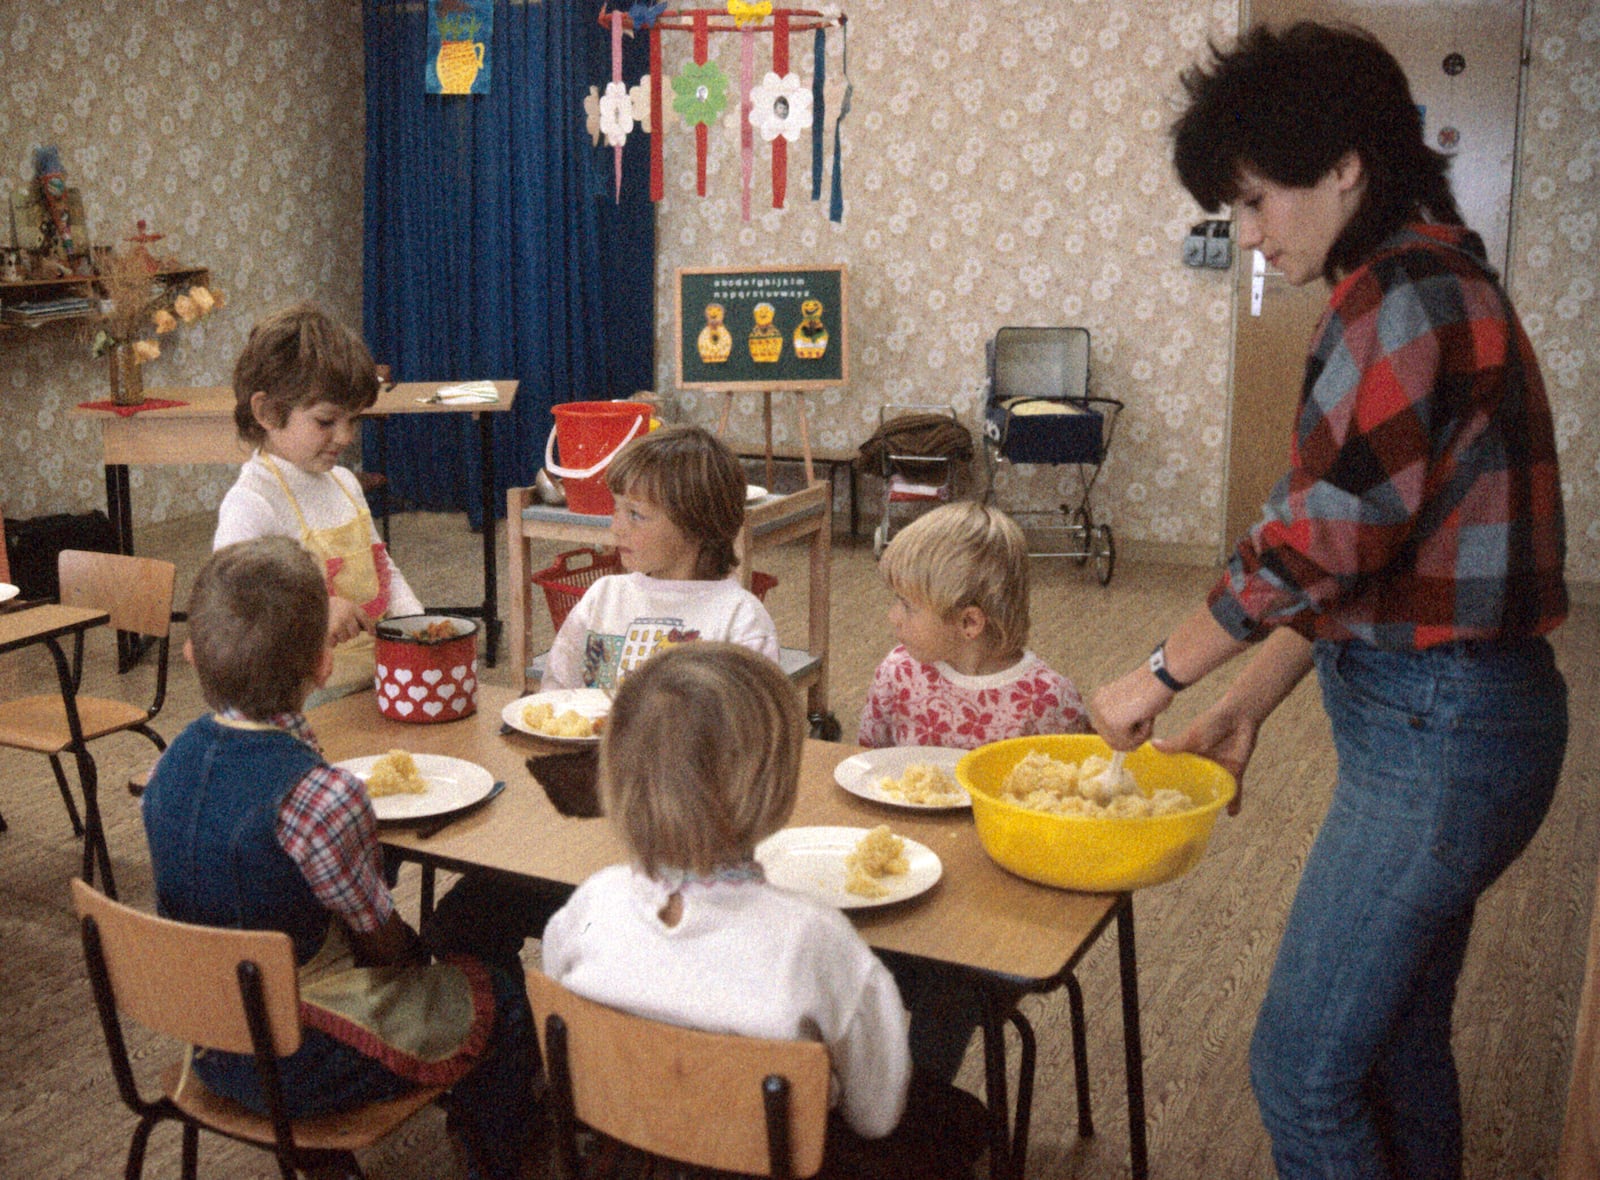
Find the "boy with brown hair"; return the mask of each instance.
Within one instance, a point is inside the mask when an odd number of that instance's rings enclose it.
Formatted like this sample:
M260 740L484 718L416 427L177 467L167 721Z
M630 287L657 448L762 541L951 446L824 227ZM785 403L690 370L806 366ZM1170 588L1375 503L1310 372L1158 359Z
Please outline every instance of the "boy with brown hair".
M537 1059L520 962L489 963L462 957L431 964L415 932L401 918L383 879L375 816L361 780L324 760L300 707L333 663L327 640L327 592L316 562L288 538L263 538L222 548L199 571L189 605L190 638L184 645L213 713L192 722L160 758L142 802L160 914L181 921L229 928L282 930L292 938L300 968L304 1043L278 1065L290 1117L332 1112L425 1085L450 1085L449 1127L469 1157L472 1176L516 1178L538 1107L532 1091ZM191 1067L209 1088L263 1114L266 1108L251 1056L197 1050Z

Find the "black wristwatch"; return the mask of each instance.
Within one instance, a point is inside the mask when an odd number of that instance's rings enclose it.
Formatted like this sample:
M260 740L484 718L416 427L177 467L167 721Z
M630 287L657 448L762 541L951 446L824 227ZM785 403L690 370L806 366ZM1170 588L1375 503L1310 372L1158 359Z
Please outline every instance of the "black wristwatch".
M1148 666L1150 671L1158 681L1174 693L1179 692L1188 687L1188 683L1180 681L1168 671L1164 640L1155 647L1149 657Z

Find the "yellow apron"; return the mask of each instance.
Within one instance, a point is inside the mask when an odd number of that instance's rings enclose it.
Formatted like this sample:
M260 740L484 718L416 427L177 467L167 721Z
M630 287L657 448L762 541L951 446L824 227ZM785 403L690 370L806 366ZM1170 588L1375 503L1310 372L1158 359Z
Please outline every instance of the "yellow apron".
M323 529L311 529L299 504L269 453L261 452L262 461L279 482L300 523L300 544L322 563L329 594L341 596L357 604L367 617L375 622L388 613L392 568L383 542L374 540L370 513L365 504L357 500L335 476L335 482L351 503L356 517L342 525ZM334 669L321 692L327 695L340 695L373 685L375 672L374 639L370 633L363 632L334 648Z

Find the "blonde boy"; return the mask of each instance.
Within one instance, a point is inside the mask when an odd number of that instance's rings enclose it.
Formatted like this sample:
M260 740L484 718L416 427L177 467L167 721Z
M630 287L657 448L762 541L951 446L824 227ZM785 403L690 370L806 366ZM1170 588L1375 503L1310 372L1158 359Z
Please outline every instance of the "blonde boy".
M1025 539L1015 522L997 509L967 501L941 506L907 526L885 549L879 570L896 596L888 617L899 644L878 667L862 715L858 741L865 746L937 746L971 748L1005 738L1035 734L1085 732L1088 728L1083 701L1073 684L1025 648L1029 626L1028 558Z

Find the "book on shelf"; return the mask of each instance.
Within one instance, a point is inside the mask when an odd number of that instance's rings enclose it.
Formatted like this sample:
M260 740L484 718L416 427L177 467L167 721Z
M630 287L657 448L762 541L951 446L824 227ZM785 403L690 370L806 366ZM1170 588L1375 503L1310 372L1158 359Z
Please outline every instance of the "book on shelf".
M64 297L59 299L28 301L5 305L0 314L5 323L26 326L36 326L59 319L80 318L95 310L96 302L86 297Z

